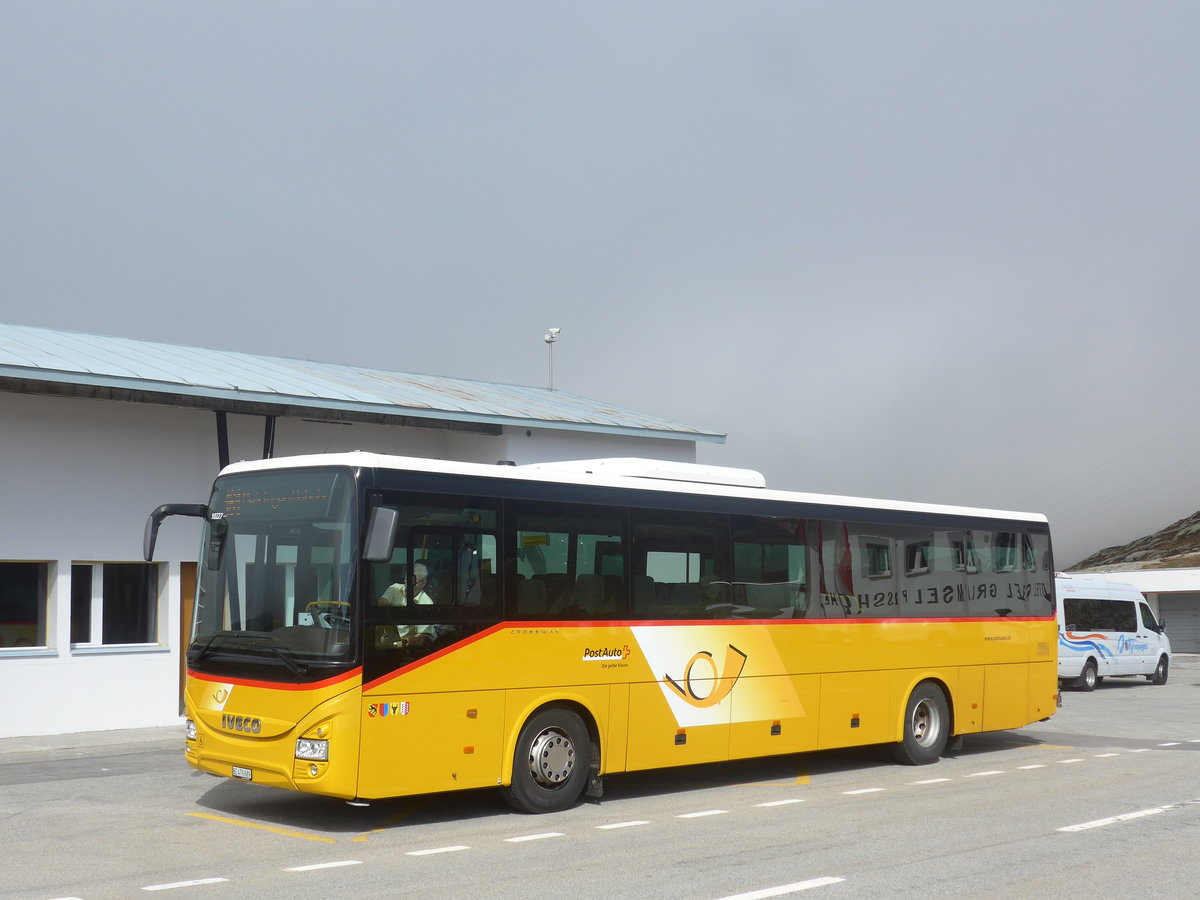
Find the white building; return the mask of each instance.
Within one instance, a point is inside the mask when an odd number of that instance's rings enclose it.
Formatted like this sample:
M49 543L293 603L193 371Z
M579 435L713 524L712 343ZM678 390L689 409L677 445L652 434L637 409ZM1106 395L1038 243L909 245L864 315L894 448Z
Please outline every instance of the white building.
M230 460L356 449L462 461L523 463L609 456L636 456L694 463L697 442L722 442L725 436L561 391L407 374L0 324L0 459L3 475L0 542L0 737L163 725L178 721L183 662L181 600L193 590L199 531L194 520L176 519L163 526L152 565L141 559L142 533L148 514L163 502L204 502L219 467Z

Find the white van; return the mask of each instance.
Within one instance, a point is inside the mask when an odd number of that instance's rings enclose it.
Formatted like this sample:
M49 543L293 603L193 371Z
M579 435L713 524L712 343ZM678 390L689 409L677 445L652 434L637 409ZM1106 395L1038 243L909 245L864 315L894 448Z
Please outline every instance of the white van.
M1058 574L1055 579L1059 635L1058 677L1060 681L1083 691L1091 691L1103 677L1142 675L1156 685L1166 684L1170 662L1170 645L1162 624L1156 619L1142 594L1133 585Z

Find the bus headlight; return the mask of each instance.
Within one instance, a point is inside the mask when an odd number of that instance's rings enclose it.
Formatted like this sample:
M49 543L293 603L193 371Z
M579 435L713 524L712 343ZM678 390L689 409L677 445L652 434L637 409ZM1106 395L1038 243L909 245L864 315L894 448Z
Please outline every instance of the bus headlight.
M195 741L197 738L197 729L194 720L189 718L185 720L185 740L190 741Z
M296 743L295 758L300 759L328 762L328 740L321 740L306 738L299 738Z

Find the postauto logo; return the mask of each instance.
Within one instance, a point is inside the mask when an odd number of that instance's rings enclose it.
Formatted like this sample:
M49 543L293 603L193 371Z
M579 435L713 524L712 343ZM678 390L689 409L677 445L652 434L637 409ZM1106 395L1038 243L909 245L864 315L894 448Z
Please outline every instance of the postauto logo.
M630 645L626 644L621 648L585 648L583 652L582 661L607 661L628 659L631 654Z

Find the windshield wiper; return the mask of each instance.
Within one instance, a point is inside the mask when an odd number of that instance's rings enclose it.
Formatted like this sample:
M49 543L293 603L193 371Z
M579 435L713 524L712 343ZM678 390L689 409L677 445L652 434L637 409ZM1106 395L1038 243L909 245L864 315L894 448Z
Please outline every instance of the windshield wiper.
M306 675L308 671L307 667L303 666L290 656L279 646L273 643L266 643L265 646L281 660L293 674L300 675Z
M249 639L257 642L255 646L265 648L282 661L287 668L294 674L303 676L308 674L308 669L286 653L274 638L262 633L243 631L225 631L212 634L200 649L189 651L189 665L199 665L217 645L236 640Z

